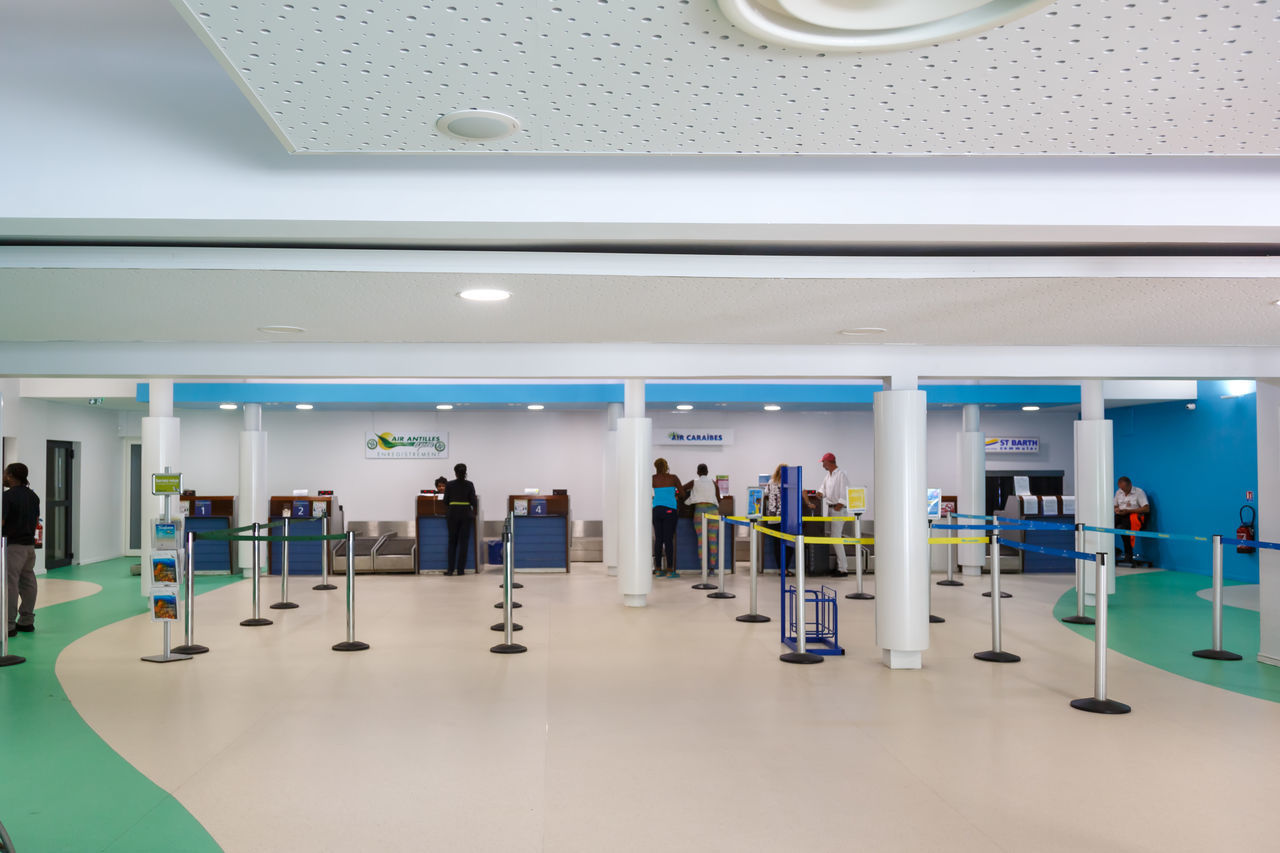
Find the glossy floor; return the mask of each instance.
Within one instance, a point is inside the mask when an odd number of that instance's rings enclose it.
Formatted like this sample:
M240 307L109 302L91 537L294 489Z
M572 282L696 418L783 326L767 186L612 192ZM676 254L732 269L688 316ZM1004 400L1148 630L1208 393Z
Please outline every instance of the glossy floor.
M291 595L299 610L269 610L279 585L263 582L265 628L239 627L251 607L246 581L221 586L198 597L197 640L213 650L191 661L154 665L137 659L159 651L161 629L144 616L96 621L82 609L106 593L41 609L37 631L13 642L34 652L29 664L0 671L0 700L29 711L34 698L16 694L11 672L51 664L34 650L65 645L55 664L58 682L92 732L155 786L155 802L104 833L74 823L78 816L110 821L113 815L81 798L112 802L105 786L65 785L49 808L4 812L25 787L6 770L0 778L0 813L22 853L28 850L195 850L207 843L228 851L691 851L746 849L796 851L1182 851L1275 849L1280 797L1280 704L1194 681L1111 652L1109 693L1135 709L1123 717L1073 711L1067 701L1093 693L1093 644L1052 616L1070 580L1063 576L1005 576L1003 648L1024 656L1019 664L987 664L971 656L992 646L985 578L957 588L934 587L932 642L921 671L889 671L875 643L874 603L840 599L840 638L849 653L810 667L779 663L778 578L760 584L760 609L775 621L751 626L733 619L748 609L746 576L731 580L737 599L716 601L689 587L694 578L656 580L648 608L620 607L616 579L585 563L568 575L521 575L518 641L526 654L497 656L498 576L358 576L356 636L372 648L349 654L330 650L347 635L343 591L319 592L295 577ZM95 579L89 566L75 576L98 583L135 613L137 578L120 581L118 560ZM91 777L101 757L50 755L50 764L73 759ZM164 792L198 821L183 828ZM62 579L44 580L50 603Z

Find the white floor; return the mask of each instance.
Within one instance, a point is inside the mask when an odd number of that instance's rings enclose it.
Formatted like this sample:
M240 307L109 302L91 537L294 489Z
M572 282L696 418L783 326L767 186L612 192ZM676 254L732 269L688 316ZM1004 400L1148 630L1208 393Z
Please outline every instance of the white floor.
M1070 582L1062 576L1005 576L1004 648L1024 656L1021 664L987 664L971 657L991 645L986 579L958 588L933 587L933 611L942 616L921 671L887 671L874 641L874 603L840 599L841 638L849 654L809 667L780 663L776 575L761 584L761 610L776 620L759 626L733 621L748 608L746 575L732 579L736 600L715 601L690 588L693 578L656 580L649 608L627 609L599 564L581 564L569 575L520 575L521 655L492 655L499 577L357 576L357 636L373 648L345 655L329 648L346 637L344 592L316 592L294 579L295 611L267 610L279 587L265 580L263 613L277 623L264 629L237 626L251 611L247 582L200 597L196 638L213 651L189 662L153 666L137 659L158 650L159 628L142 617L109 626L69 647L57 671L79 712L115 749L185 804L227 851L726 851L1272 851L1280 844L1280 706L1183 679L1116 655L1110 657L1110 695L1135 707L1130 715L1111 717L1073 711L1067 701L1093 693L1093 644L1053 621L1050 607Z

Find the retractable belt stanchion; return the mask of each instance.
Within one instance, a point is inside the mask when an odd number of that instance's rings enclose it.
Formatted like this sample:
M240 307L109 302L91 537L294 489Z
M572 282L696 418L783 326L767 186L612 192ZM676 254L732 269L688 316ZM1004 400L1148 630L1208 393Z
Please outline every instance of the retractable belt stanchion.
M283 524L282 559L281 584L281 600L270 605L270 609L294 609L300 606L288 600L288 586L290 563L289 518L284 518Z
M735 594L726 591L724 585L725 549L724 544L726 531L730 528L725 518L722 514L718 519L719 529L719 538L720 546L718 550L718 588L716 592L710 593L706 597L714 599L729 599L736 598Z
M1002 634L1001 620L1000 573L1000 564L998 531L992 531L990 559L991 591L992 614L991 618L992 632L992 646L990 650L974 653L976 659L993 662L1017 662L1022 659L1017 655L1002 650L1001 638Z
M206 653L210 651L208 647L194 643L193 636L194 610L194 553L195 531L187 531L185 536L186 550L184 564L185 608L184 644L171 649L174 653L192 655Z
M260 617L259 583L260 577L260 523L254 522L253 527L252 572L252 596L253 616L240 622L240 626L246 626L250 627L272 625L272 620Z
M321 564L322 576L321 583L313 586L313 590L334 590L338 588L333 584L329 581L329 568L333 553L333 549L329 546L329 518L326 514L322 519L322 556Z
M699 582L692 585L693 589L707 590L716 589L716 585L708 582L709 566L709 551L707 513L703 512L700 517L701 529L701 578ZM725 544L721 540L720 544L721 554Z
M757 586L759 549L759 534L753 522L749 522L748 528L749 534L750 590L750 608L747 614L736 617L736 621L751 623L761 623L770 621L770 617L759 614L757 606L758 600Z
M1095 656L1095 692L1093 697L1071 700L1070 705L1077 709L1094 713L1113 714L1129 713L1132 709L1129 705L1107 698L1106 679L1107 647L1108 642L1107 631L1108 590L1106 564L1106 554L1100 552L1095 554L1095 597L1096 601Z
M956 560L956 542L949 542L947 545L947 557L946 578L937 582L937 585L946 586L964 586L963 582L954 579L954 568Z
M511 574L507 572L508 554L513 557L514 513L510 512L504 522L502 537L503 555L503 581L499 586L504 589L504 601L498 606L503 606L510 598L509 589L523 588L520 583L510 581ZM505 616L504 620L491 626L491 630L498 631L518 631L523 629L522 625L515 623ZM507 641L511 642L509 636Z
M508 519L509 531L504 543L504 581L503 590L504 628L505 634L503 643L491 647L490 652L498 654L516 654L526 652L528 648L523 645L513 642L512 634L513 628L512 616L511 585L513 570L513 529L514 513L509 513Z
M8 589L7 572L7 558L5 552L7 548L7 539L0 538L0 587L0 611L5 615L5 631L0 637L0 667L15 665L25 662L26 658L16 655L8 654L8 629L7 616L8 608L7 593Z
M1085 561L1077 559L1076 564L1075 584L1076 600L1076 613L1071 616L1063 617L1061 621L1073 624L1095 624L1095 618L1085 615L1085 573L1087 566ZM1084 543L1084 523L1076 523L1075 528L1075 551L1083 553Z
M822 663L823 657L806 651L807 627L805 616L805 571L804 538L801 534L796 536L794 543L796 592L793 613L796 636L796 650L779 655L782 662L802 664Z
M929 623L936 624L945 623L945 619L932 613L931 605L932 592L930 586L928 593L930 614L929 615ZM927 545L927 552L929 557L928 566L928 570L931 574L932 545ZM932 533L933 519L928 519L928 537L932 540Z
M346 534L346 552L347 556L346 577L347 640L331 646L334 651L353 651L369 649L369 644L355 640L354 619L354 533L348 530Z
M1232 661L1243 660L1241 655L1223 649L1222 630L1223 582L1222 536L1215 533L1212 538L1212 581L1213 585L1212 648L1191 652L1194 656L1213 660Z
M863 588L864 547L861 542L861 513L854 513L854 538L859 540L855 548L856 591L845 596L846 599L863 600L870 600L875 598L874 594L864 593Z

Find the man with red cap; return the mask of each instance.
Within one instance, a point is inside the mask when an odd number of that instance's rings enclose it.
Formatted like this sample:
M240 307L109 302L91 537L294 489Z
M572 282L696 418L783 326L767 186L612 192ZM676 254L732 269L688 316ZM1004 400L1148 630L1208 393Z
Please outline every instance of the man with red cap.
M819 490L826 507L826 514L833 516L839 516L845 511L849 482L842 469L837 466L835 454L828 452L821 457L821 465L827 473ZM837 568L832 574L837 577L843 577L848 575L848 561L844 545L832 545L835 553ZM828 538L843 538L845 520L828 521Z

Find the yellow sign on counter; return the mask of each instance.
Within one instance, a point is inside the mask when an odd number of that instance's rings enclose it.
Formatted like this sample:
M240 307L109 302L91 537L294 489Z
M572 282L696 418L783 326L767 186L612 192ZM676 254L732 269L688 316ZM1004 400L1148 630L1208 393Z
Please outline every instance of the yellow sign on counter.
M845 510L848 512L859 513L866 511L866 487L851 487L847 489L847 497Z

